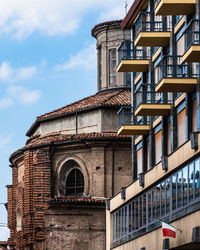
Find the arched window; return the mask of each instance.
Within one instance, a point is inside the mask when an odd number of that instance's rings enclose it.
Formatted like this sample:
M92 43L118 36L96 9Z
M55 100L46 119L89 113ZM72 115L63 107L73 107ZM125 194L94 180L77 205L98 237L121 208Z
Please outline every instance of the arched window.
M68 174L66 180L66 195L79 195L83 194L84 190L84 177L82 173L78 168L73 168Z

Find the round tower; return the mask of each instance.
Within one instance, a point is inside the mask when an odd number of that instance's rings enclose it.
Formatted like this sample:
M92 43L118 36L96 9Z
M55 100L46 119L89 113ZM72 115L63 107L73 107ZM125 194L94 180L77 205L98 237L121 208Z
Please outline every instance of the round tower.
M97 73L98 71L97 87L98 91L116 88L131 88L131 75L129 72L125 73L120 73L116 72L116 68L119 62L118 50L117 50L119 46L123 41L127 40L131 40L131 30L121 30L121 20L114 21L104 22L97 25L92 29L92 35L97 41Z

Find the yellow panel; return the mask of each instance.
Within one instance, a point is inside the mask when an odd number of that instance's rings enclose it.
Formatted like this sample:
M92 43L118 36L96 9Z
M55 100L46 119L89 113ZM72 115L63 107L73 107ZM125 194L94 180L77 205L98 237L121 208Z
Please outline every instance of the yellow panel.
M140 33L137 37L134 43L135 46L148 46L163 47L167 46L169 44L170 32L140 32Z
M197 82L197 79L195 78L164 78L156 87L156 92L191 92L195 90Z
M200 62L200 45L192 45L185 53L182 58L182 62Z
M118 135L145 135L149 133L150 127L149 125L123 125L118 131Z
M157 15L187 15L191 14L195 12L195 6L196 0L161 0L157 7L156 6L155 13Z
M169 115L171 107L171 105L169 104L141 104L135 111L135 116L164 116Z
M149 63L149 60L122 60L118 66L117 67L117 72L147 72Z

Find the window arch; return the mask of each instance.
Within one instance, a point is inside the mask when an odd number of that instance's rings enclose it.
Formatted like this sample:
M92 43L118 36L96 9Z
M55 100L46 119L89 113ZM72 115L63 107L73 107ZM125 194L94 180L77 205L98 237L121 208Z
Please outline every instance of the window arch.
M65 189L66 193L64 193L68 196L69 195L79 195L83 194L84 190L84 177L81 171L77 168L74 168L69 171L69 172L66 179L66 187L65 185L66 191Z
M88 195L89 182L89 178L87 170L85 166L81 161L77 162L76 160L67 158L70 159L66 161L61 165L60 170L58 173L58 196L79 196L83 194Z

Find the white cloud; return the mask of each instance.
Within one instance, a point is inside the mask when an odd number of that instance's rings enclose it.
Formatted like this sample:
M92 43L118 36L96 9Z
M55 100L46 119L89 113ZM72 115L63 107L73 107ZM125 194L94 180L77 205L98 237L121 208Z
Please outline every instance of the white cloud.
M116 1L108 0L110 1L106 1L106 3L105 7L100 14L100 16L99 20L101 21L105 21L113 19L113 20L118 19L122 19L124 18L126 13L126 9L129 10L132 5L134 1L135 0L127 0L121 1L116 4ZM125 10L126 1L127 3L127 7Z
M38 31L46 34L50 36L57 35L64 35L69 34L75 31L81 24L81 20L83 19L84 15L89 13L89 11L96 11L100 15L96 17L100 20L104 21L108 21L103 18L110 19L116 19L123 18L125 11L124 7L125 5L125 1L113 0L102 1L96 0L41 0L0 0L0 33L11 33L15 38L20 39L25 38L31 34L35 31ZM128 2L130 2L129 7L133 1L129 0Z
M89 70L97 67L96 66L95 61L96 63L96 48L95 44L92 44L90 45L79 52L77 54L73 55L70 56L69 60L68 60L64 63L56 66L55 69L55 70L60 71L77 68L80 68L85 70Z
M31 66L23 67L13 68L10 63L10 62L5 61L1 63L0 68L0 80L3 81L15 81L29 79L33 77L36 73L37 72L37 68L35 66Z
M7 145L10 141L12 137L12 135L6 136L8 137L2 137L0 134L0 148L2 148Z
M7 90L8 95L13 99L15 99L21 103L24 104L31 104L36 102L40 99L41 95L41 91L37 90L30 90L21 86L10 86Z

